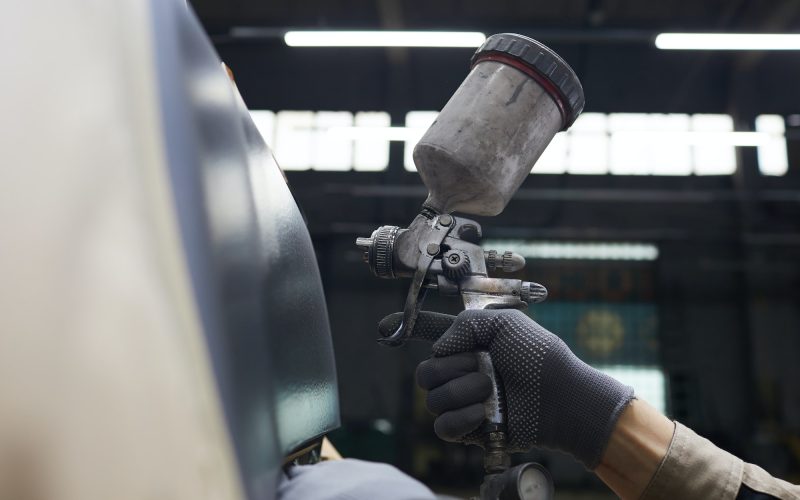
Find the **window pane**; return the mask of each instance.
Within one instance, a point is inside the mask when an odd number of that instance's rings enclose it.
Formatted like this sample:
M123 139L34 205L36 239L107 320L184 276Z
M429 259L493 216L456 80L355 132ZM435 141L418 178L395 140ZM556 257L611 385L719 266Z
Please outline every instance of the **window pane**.
M384 170L388 167L389 159L389 141L368 135L363 138L356 138L354 145L354 169L358 171L377 171ZM376 127L385 128L391 125L390 115L385 112L360 112L355 114L355 127L367 129Z
M769 135L769 138L764 145L758 145L758 159L759 169L762 174L778 176L784 175L788 169L788 162L787 149L785 135L785 126L783 117L779 115L761 115L756 118L755 127L757 132L762 132Z
M694 173L700 175L726 175L733 174L736 169L736 159L734 146L730 143L709 141L708 143L697 143L693 144ZM698 114L691 117L692 132L732 132L734 129L732 117L724 114Z
M639 113L611 113L609 117L609 129L611 133L610 160L610 173L617 175L643 175L651 173L649 165L652 160L651 149L655 146L650 128L651 125L647 115Z
M353 123L353 115L348 112L339 112L321 111L316 113L315 124L314 143L311 154L312 158L311 165L316 170L350 170L353 162L353 139L329 132L337 127L351 127Z
M690 144L685 139L690 127L690 117L685 114L650 114L649 119L649 128L655 139L651 144L649 163L650 174L657 175L690 175L692 171L692 157Z
M532 170L533 174L541 174L545 173L552 174L563 174L566 170L567 150L568 140L565 132L558 132L535 164Z
M608 170L608 148L607 119L606 115L599 113L583 113L568 131L567 162L567 171L571 174L606 174Z
M279 164L284 170L304 170L311 167L311 154L313 143L314 112L308 111L279 111L276 118L275 143L274 153Z

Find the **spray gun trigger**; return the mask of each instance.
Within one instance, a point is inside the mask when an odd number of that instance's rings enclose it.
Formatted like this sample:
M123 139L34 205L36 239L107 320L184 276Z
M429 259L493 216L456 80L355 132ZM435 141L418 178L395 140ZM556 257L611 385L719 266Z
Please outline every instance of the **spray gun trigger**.
M404 323L405 322L401 321L397 329L390 336L386 337L378 338L377 341L382 344L392 347L402 345L403 341L402 339L403 335Z
M422 233L419 244L419 252L416 269L406 299L403 319L399 327L391 336L378 339L379 343L389 346L397 346L402 344L408 337L412 335L418 314L427 292L427 289L423 287L428 276L428 272L436 256L440 253L442 243L452 229L452 217L445 214L449 220L449 224L441 224L444 215L439 217L437 223L428 224L426 230Z

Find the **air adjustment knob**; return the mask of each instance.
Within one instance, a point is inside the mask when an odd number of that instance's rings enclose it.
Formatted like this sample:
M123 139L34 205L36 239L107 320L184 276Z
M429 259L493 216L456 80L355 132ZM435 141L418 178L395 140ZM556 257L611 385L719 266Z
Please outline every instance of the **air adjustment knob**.
M470 272L470 261L468 256L464 251L458 250L448 250L442 257L442 266L445 276L450 279L456 281L460 280Z

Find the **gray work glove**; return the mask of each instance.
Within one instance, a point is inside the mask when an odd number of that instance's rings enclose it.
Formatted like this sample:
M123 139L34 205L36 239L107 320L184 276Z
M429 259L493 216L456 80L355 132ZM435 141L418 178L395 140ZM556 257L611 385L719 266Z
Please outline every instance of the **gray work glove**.
M562 340L542 327L519 310L467 310L455 317L437 313L421 312L410 337L433 341L433 357L420 363L417 370L417 383L429 392L427 398L428 409L437 416L434 426L438 436L444 440L480 444L476 431L484 419L482 403L490 394L490 379L478 371L477 359L473 352L488 349L505 395L508 442L511 451L526 451L535 446L561 450L569 453L591 470L597 466L619 416L634 396L633 389L589 366L574 355ZM402 312L385 317L379 324L379 334L386 336L393 333L402 320Z

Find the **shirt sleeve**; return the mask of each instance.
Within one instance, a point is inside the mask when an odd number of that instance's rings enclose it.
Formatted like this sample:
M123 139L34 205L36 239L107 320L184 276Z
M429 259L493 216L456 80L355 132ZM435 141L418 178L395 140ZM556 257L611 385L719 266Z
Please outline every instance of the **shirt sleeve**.
M751 490L773 497L783 499L800 499L800 485L795 485L783 480L773 477L763 469L753 464L748 463L744 463L742 484Z
M800 487L773 477L761 468L745 462L731 454L718 448L708 440L699 436L690 429L675 421L675 431L666 455L642 496L641 499L710 498L725 500L735 500L743 485L756 492L782 499L800 499Z

